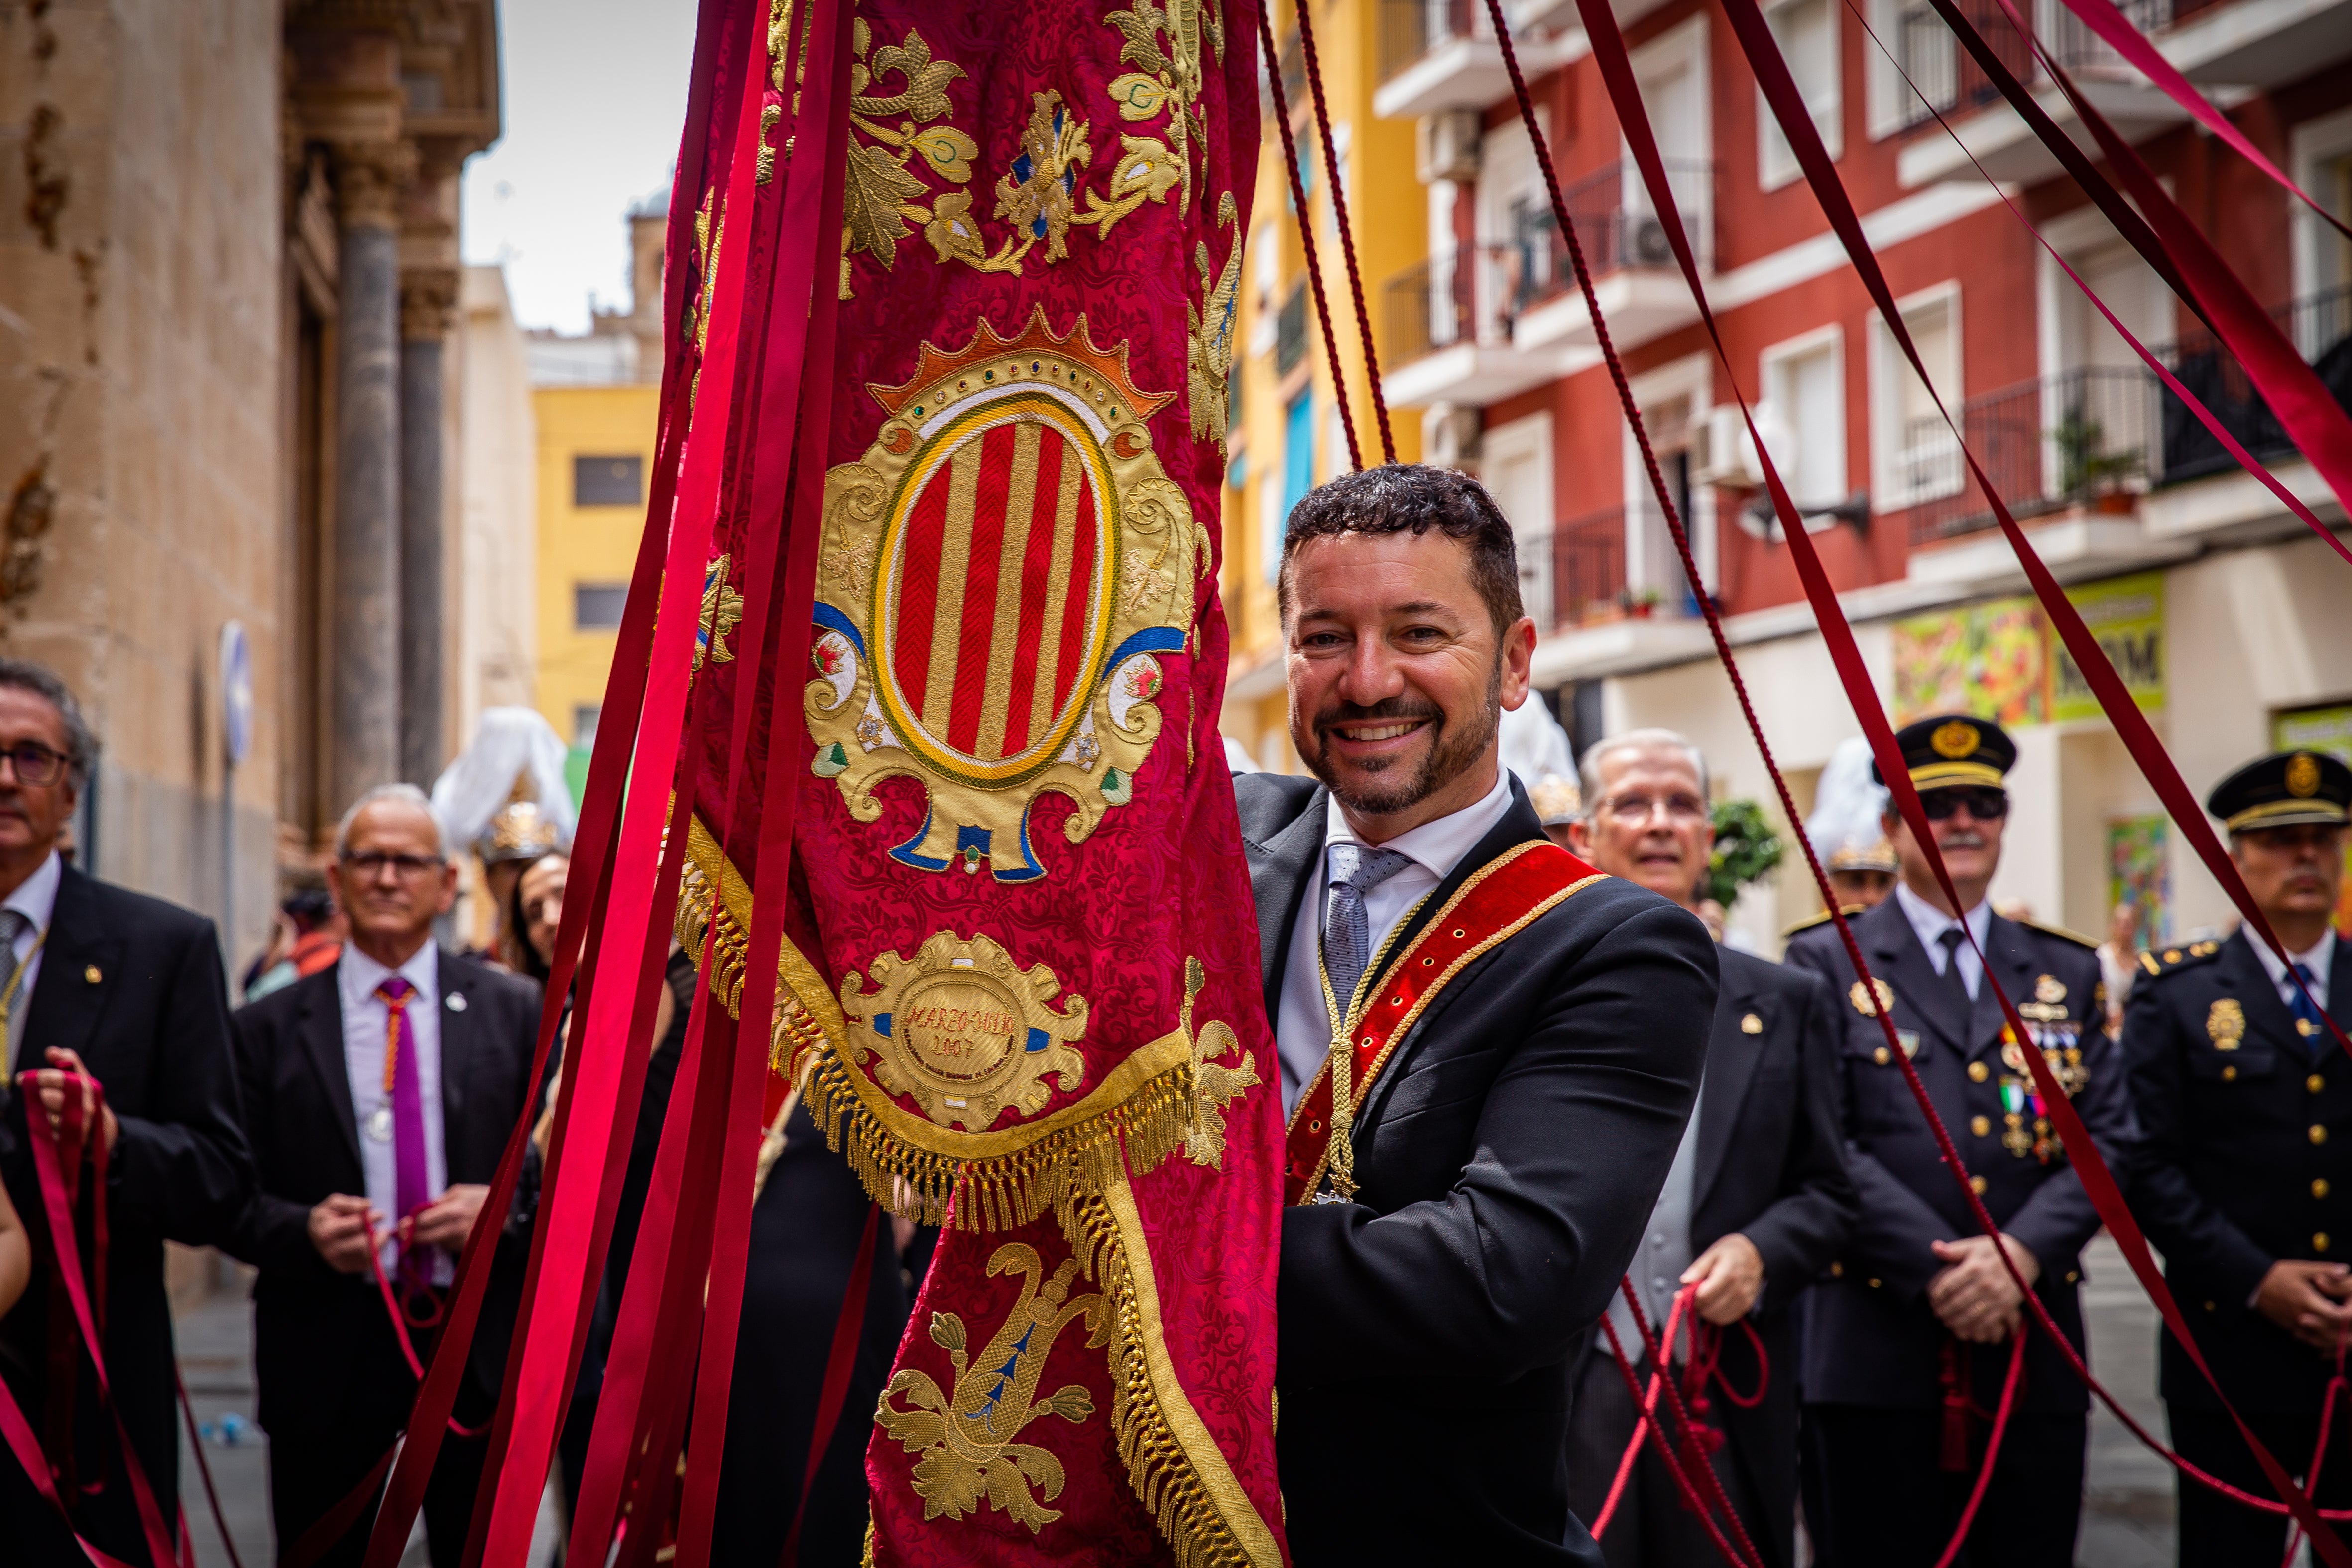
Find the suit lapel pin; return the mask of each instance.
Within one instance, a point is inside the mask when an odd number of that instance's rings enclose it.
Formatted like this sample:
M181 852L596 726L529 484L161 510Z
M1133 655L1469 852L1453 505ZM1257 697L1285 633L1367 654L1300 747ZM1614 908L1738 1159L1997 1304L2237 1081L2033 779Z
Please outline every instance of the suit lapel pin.
M1745 1015L1740 1021L1739 1026L1742 1033L1748 1035L1759 1035L1763 1032L1763 1022L1759 1015L1751 1012Z
M462 993L453 991L445 998L445 1005L451 1013L463 1013L467 1008L466 998Z
M93 963L86 966L84 973L85 983L93 985L102 983L102 975L100 967Z

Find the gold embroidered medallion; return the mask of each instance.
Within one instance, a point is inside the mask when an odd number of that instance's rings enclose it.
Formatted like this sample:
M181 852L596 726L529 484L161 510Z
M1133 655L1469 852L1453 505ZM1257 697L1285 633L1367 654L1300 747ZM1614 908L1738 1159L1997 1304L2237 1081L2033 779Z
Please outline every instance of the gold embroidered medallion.
M2035 1000L2044 1004L2055 1004L2063 1002L2066 998L2068 992L2067 987L2053 976L2044 973L2038 978L2035 984Z
M2320 773L2316 761L2309 753L2298 753L2287 763L2284 781L2289 795L2297 798L2306 798L2315 795L2319 787Z
M1192 1079L1186 1104L1185 1154L1196 1164L1221 1169L1226 1143L1223 1112L1234 1098L1261 1080L1255 1071L1253 1054L1241 1047L1237 1034L1223 1020L1208 1022L1196 1035L1192 1029L1194 999L1205 984L1205 967L1196 956L1186 958L1186 990L1179 1028L1189 1042ZM1232 1067L1219 1065L1218 1059L1240 1049L1239 1064Z
M931 1340L949 1352L955 1373L952 1393L944 1393L929 1375L909 1368L897 1371L877 1405L876 1424L919 1458L912 1468L912 1482L924 1505L924 1518L961 1517L986 1502L1034 1531L1062 1516L1038 1501L1033 1487L1049 1502L1061 1492L1066 1477L1061 1462L1044 1447L1013 1440L1031 1424L1049 1412L1075 1424L1089 1418L1095 1407L1084 1385L1068 1384L1041 1402L1034 1399L1048 1354L1062 1328L1083 1315L1089 1331L1089 1350L1109 1343L1114 1316L1101 1293L1066 1299L1080 1265L1076 1258L1066 1260L1041 1284L1044 1268L1036 1250L1023 1243L1008 1243L990 1258L988 1275L1020 1274L1018 1297L1005 1321L975 1359L968 1355L965 1325L958 1314L935 1311L929 1329ZM892 1403L904 1394L910 1408Z
M1005 1110L1034 1115L1050 1098L1049 1073L1065 1091L1077 1089L1084 1077L1084 1057L1072 1044L1084 1036L1088 1011L1084 998L1070 994L1058 1012L1046 1005L1062 988L1050 968L1041 963L1023 972L1002 946L983 934L965 942L950 931L928 938L910 962L892 951L876 956L870 966L877 989L869 993L855 969L843 980L838 1001L850 1029L849 1050L860 1065L874 1058L873 1078L886 1091L912 1098L935 1124L983 1133Z
M730 555L722 552L708 564L691 668L698 671L706 664L730 663L734 656L727 641L741 619L745 599L728 581Z
M812 679L804 698L817 774L836 780L853 817L872 823L884 810L873 789L885 777L914 777L929 795L926 819L888 854L915 869L976 871L984 861L1002 883L1045 876L1029 837L1029 807L1047 789L1075 803L1063 831L1071 844L1087 837L1108 809L1124 805L1160 730L1161 658L1187 651L1198 574L1209 560L1208 538L1153 453L1148 420L1174 395L1139 392L1128 378L1126 347L1097 348L1081 316L1067 334L1055 336L1039 309L1010 341L984 322L964 349L946 353L926 343L916 375L901 387L869 387L887 416L861 460L835 467L827 477Z
M1972 755L1979 745L1979 732L1975 726L1964 721L1955 719L1938 726L1930 735L1930 745L1937 754L1948 760L1958 761Z
M2246 1024L2242 1005L2235 998L2224 998L2211 1003L2207 1020L2207 1027L2211 1043L2217 1050L2231 1051L2239 1048L2246 1031Z

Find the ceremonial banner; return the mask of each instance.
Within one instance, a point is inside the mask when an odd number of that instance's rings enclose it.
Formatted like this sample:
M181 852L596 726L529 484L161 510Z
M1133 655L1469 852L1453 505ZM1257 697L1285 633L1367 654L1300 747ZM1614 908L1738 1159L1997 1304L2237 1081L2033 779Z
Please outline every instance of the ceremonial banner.
M819 273L838 297L829 350L813 330L804 385L832 390L809 625L773 627L757 661L742 655L761 600L743 568L803 512L735 492L714 527L693 654L697 730L677 928L729 1013L741 1014L761 877L746 872L745 770L791 769L796 784L773 1059L878 1201L947 1226L873 1425L874 1561L885 1564L1140 1562L1276 1564L1283 1560L1272 1442L1280 1132L1274 1046L1264 1020L1250 891L1217 725L1227 645L1214 584L1233 320L1259 123L1248 13L1195 0L1004 0L956 4L864 0L844 12L849 56L839 247ZM814 70L791 0L772 0L769 123L794 120L773 156L798 181L822 141L796 107ZM692 200L698 275L743 239L716 165Z

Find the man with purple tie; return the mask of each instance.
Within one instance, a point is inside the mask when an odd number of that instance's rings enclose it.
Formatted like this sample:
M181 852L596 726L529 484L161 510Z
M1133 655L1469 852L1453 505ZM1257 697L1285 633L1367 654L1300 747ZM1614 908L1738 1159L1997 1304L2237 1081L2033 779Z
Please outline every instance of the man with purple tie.
M456 900L457 872L425 795L406 784L370 790L342 818L328 878L352 932L336 965L252 1005L234 1016L246 1127L255 1147L261 1188L232 1250L257 1266L256 1349L260 1424L269 1435L272 1505L281 1553L361 1485L402 1429L417 1388L392 1321L396 1309L418 1355L428 1358L446 1289L509 1134L530 1104L530 1066L541 999L539 986L438 949L431 927ZM434 1563L453 1568L461 1556L482 1461L482 1445L452 1436L443 1447L424 1508ZM502 1246L457 1420L476 1422L495 1404L520 1248ZM371 1509L318 1562L359 1562Z

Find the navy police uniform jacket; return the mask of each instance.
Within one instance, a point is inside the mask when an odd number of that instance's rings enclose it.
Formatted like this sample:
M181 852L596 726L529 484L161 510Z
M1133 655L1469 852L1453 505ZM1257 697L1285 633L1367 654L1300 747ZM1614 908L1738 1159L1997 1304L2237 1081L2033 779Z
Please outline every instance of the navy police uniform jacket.
M1927 1411L1939 1406L1946 1331L1927 1300L1927 1285L1943 1267L1929 1244L1980 1235L1893 1055L1833 924L1823 921L1792 938L1786 962L1821 973L1837 991L1844 1025L1837 1076L1850 1163L1862 1200L1853 1240L1812 1294L1804 1373L1807 1401ZM1959 1017L1899 900L1892 897L1850 921L1874 978L1893 990L1893 1022L1988 1209L2000 1228L2032 1250L2042 1268L2035 1289L2078 1352L2084 1343L2078 1294L2081 1251L2101 1223L2046 1118L2039 1114L2022 1058L2004 1042L2005 1025L1991 984L1981 985L1968 1015ZM2127 1088L2104 1026L2104 991L2095 950L2077 939L1995 916L1989 921L1988 973L2018 1006L2054 1068L2072 1084L2074 1107L2112 1165L2129 1140ZM2021 1411L2085 1411L2088 1396L2055 1348L2030 1324ZM2007 1347L1969 1346L1975 1394L1988 1408L1998 1401Z
M2128 1193L2135 1214L2166 1262L2167 1276L2201 1348L2232 1403L2243 1411L2315 1415L2331 1363L2251 1307L2252 1295L2273 1262L2282 1258L2336 1259L2352 1246L2352 1066L2327 1034L2305 1040L2242 930L2224 942L2203 942L2147 952L2126 1005L2123 1041L2143 1144ZM2212 1392L2168 1331L2161 1341L2161 1390L2167 1400L2208 1412L2221 1410ZM2331 963L2330 1013L2341 1025L2352 1022L2352 957L2340 938Z

